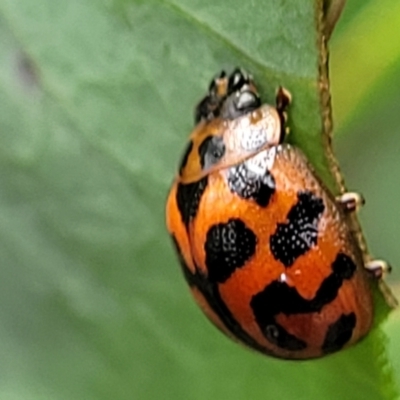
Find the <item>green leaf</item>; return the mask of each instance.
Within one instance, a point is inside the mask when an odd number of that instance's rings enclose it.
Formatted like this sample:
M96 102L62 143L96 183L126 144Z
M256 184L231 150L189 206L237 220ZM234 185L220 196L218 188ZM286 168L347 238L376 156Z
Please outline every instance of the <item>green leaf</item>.
M385 340L378 326L360 345L324 359L304 362L289 362L260 356L230 342L206 321L189 297L164 227L164 201L192 121L193 106L202 96L211 77L221 69L240 65L250 70L261 85L264 100L272 102L277 85L285 85L295 98L290 111L291 141L301 146L330 187L336 187L324 150L327 129L321 114L320 72L322 44L319 29L321 3L308 1L220 2L193 0L180 1L72 0L68 2L3 0L0 5L0 107L0 214L1 228L0 339L1 371L0 398L9 399L242 399L334 399L339 398L392 399L395 391L385 352Z

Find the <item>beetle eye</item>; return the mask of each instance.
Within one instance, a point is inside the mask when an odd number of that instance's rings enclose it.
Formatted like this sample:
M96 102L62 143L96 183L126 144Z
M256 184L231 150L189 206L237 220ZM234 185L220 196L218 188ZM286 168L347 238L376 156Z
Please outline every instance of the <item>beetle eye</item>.
M261 104L261 102L258 96L254 93L249 91L241 92L235 103L237 109L243 111L250 111L254 109L259 107Z

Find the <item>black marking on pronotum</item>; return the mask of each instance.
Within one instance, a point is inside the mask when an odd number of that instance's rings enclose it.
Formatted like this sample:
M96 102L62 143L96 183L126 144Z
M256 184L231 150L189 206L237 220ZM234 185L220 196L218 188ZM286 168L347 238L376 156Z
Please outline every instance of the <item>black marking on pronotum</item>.
M225 145L221 136L217 136L209 136L203 140L199 147L198 152L199 152L200 162L202 169L207 169L216 164L222 158L225 153Z
M180 162L179 169L179 174L182 174L182 172L186 165L188 160L188 158L193 148L193 142L194 141L190 140L182 157L181 164Z
M267 348L262 346L246 332L232 314L221 297L217 283L210 283L207 277L196 268L196 272L192 273L186 264L180 252L178 244L174 236L172 236L173 242L174 243L185 278L189 285L198 289L204 297L208 304L211 310L215 313L226 328L236 338L245 344L254 349L264 353L270 354Z
M208 181L208 177L206 175L205 177L196 182L187 184L179 183L177 187L177 191L176 196L177 204L182 220L186 227L187 227L191 219L193 219L197 214L198 209L201 198L207 186Z
M210 227L207 233L204 248L206 256L206 262L208 273L208 280L212 283L222 283L226 281L236 269L242 268L245 264L254 254L256 250L256 246L257 238L253 231L245 225L243 221L239 219L230 219L225 223L216 224Z
M286 267L292 266L296 259L307 252L317 243L318 233L318 224L325 207L321 198L308 191L298 192L298 202L292 207L287 216L287 222L283 223L279 223L275 233L270 238L270 249L275 259L280 261Z
M350 257L343 253L339 253L332 265L332 272L322 283L313 299L309 300L303 298L294 287L288 285L287 283L279 281L274 281L264 288L265 289L252 297L251 304L257 323L266 338L279 347L289 350L299 350L306 347L305 342L288 333L284 328L277 323L276 316L279 314L291 315L312 313L321 311L322 307L331 302L335 299L344 280L351 278L356 270L356 266Z
M244 162L229 169L228 177L227 179L229 187L232 192L245 199L253 199L256 203L262 207L266 207L275 191L275 180L271 173L267 170L262 174L259 174L248 169L246 162Z

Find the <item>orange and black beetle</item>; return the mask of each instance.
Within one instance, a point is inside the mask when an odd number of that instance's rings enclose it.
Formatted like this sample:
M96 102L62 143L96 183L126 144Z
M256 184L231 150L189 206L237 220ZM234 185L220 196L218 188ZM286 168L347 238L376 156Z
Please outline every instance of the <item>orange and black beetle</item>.
M373 305L369 281L373 276L366 271L360 250L345 220L345 213L354 211L361 202L361 197L349 192L337 199L325 188L300 150L283 142L285 137L286 108L290 102L290 94L283 87L278 90L275 107L262 104L251 76L239 68L228 77L224 72L210 84L209 92L196 108L195 121L197 125L191 134L176 177L169 194L166 212L167 226L175 244L186 279L197 302L211 321L227 335L263 353L281 358L300 359L319 357L355 343L369 331L373 317ZM385 268L385 263L373 262L368 266L376 270Z

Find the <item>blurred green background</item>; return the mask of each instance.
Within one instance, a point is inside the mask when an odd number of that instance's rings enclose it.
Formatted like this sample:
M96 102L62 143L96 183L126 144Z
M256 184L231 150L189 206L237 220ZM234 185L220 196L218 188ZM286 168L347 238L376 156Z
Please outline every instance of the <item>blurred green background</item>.
M265 34L275 32L278 39L267 44L276 48L259 48L253 25L273 16L269 2L245 3L229 0L223 18L217 18L220 5L211 1L73 0L66 2L50 0L0 0L0 276L0 399L135 399L276 399L336 399L339 393L349 394L349 399L396 399L393 379L400 386L400 312L393 312L383 328L388 338L377 332L359 346L324 360L294 363L265 358L231 343L206 321L189 296L164 229L164 199L185 134L191 129L191 111L215 69L234 66L239 60L254 66L256 75L271 69L271 81L264 87L271 98L275 83L286 74L288 85L295 88L306 104L316 104L310 111L301 109L299 96L293 110L294 130L310 129L310 136L318 134L319 119L312 80L313 35L298 38L306 50L297 61L299 80L292 70L284 58L279 73L274 70L282 44L298 53L297 43L289 40L305 27L313 3L299 0L300 17L284 28L266 25ZM359 215L372 253L391 262L395 270L387 280L400 298L400 246L396 244L400 229L397 207L400 138L398 134L400 62L400 3L395 0L352 0L347 6L331 39L330 69L335 128L334 146L349 188L362 192L368 202ZM198 12L195 18L184 17L182 4ZM211 21L228 39L210 34ZM290 8L289 1L276 1L277 9ZM276 57L270 65L263 57L270 51ZM297 122L304 112L305 126ZM167 61L160 66L159 56Z
M400 248L397 244L397 238L400 233L399 214L396 209L400 177L399 157L400 153L399 116L398 112L400 79L400 41L395 39L399 36L400 10L400 3L393 1L352 1L347 4L331 41L331 73L332 99L335 127L335 149L349 188L353 188L363 193L367 201L365 207L359 214L371 251L375 256L387 259L393 266L393 272L387 279L398 298L400 293L400 270L396 265L400 257ZM393 320L398 319L398 311L390 315Z
M393 272L387 279L396 297L400 299L400 247L397 240L400 235L400 214L397 208L400 191L400 136L399 132L400 116L399 109L400 89L400 3L392 0L376 1L362 1L356 0L348 2L331 41L331 60L330 67L332 102L335 127L335 150L345 177L348 187L363 193L366 199L366 205L360 213L360 219L371 251L374 256L388 260L393 265ZM390 316L385 328L389 338L389 348L391 355L391 362L396 371L396 379L400 383L400 343L399 338L400 316L398 308Z
M335 127L335 148L349 187L358 189L366 196L367 204L360 216L373 253L392 261L395 268L400 255L400 248L396 245L398 224L396 205L397 192L400 170L398 163L400 144L398 129L398 109L400 73L400 41L396 40L399 33L400 13L400 3L393 1L351 1L347 5L331 41L331 73L332 99ZM394 268L393 274L389 278L394 284L400 279L400 269Z

